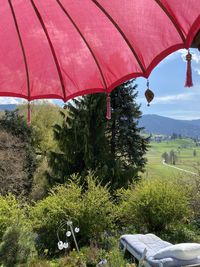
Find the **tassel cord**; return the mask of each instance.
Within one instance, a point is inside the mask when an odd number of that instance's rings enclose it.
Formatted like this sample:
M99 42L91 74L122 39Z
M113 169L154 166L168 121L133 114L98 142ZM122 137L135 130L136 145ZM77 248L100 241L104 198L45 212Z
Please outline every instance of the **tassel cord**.
M31 124L31 106L29 101L28 103L28 121L27 122L29 127Z
M109 94L107 94L106 103L107 101L107 108L106 117L109 121L111 118L111 99Z
M189 51L188 49L188 54L186 56L187 65L186 76L185 87L191 87L193 86L192 75L192 65L191 67L192 56Z

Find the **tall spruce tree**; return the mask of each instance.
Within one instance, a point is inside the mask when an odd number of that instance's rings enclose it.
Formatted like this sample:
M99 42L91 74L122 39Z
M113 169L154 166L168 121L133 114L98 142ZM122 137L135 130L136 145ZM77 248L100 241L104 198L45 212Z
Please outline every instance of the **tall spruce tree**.
M108 122L105 117L106 109L106 99L104 94L96 94L84 96L78 100L73 100L73 103L68 104L66 113L63 112L64 121L61 126L57 125L54 127L55 139L57 140L60 151L55 151L50 153L49 162L52 170L49 176L51 183L57 182L62 183L66 181L72 173L80 173L84 176L89 169L95 171L101 181L105 184L109 182L112 189L127 186L129 182L138 177L138 172L143 170L146 161L144 155L147 149L148 140L141 136L138 121L141 115L140 108L135 102L135 98L137 97L136 86L132 80L118 87L111 93L112 119Z
M78 99L74 99L73 103L69 103L67 106L66 112L62 112L64 120L62 125L54 125L54 136L58 143L59 151L51 151L50 153L49 162L52 172L48 174L50 185L56 182L60 183L64 183L72 173L79 173L84 176L88 170L102 171L103 169L107 170L106 164L108 155L107 151L108 143L105 133L106 135L105 100L105 96L101 94L91 94Z
M112 177L112 183L114 187L128 186L128 183L134 179L138 179L138 172L143 171L146 161L144 154L146 153L148 144L148 138L143 137L141 134L142 128L138 127L139 118L140 118L142 114L140 110L140 106L136 102L137 94L138 94L136 90L137 86L134 82L134 80L131 80L118 87L111 93L112 119L107 125L107 134L109 137L110 151L114 160L114 167L115 173Z

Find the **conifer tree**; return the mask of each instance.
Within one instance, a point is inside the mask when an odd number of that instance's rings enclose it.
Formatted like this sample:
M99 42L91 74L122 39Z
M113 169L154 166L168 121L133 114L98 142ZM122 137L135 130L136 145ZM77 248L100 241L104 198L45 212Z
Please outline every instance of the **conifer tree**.
M111 188L114 189L121 187L127 187L129 182L138 177L138 172L143 170L146 162L144 155L147 149L148 140L140 135L141 128L138 127L138 120L141 116L140 107L135 101L137 95L136 86L132 80L118 87L111 93L112 119L108 122L105 117L106 109L106 99L104 94L99 94L87 95L68 104L68 112L63 114L64 120L61 126L57 125L54 127L55 139L57 140L60 151L51 152L49 161L52 171L49 176L52 183L57 182L64 183L72 173L80 173L84 176L89 169L94 170L103 184L110 183Z
M148 138L143 137L140 132L144 129L138 126L139 119L142 114L140 110L140 106L136 103L137 93L136 89L138 85L135 85L133 80L131 80L117 87L111 94L112 118L108 124L107 130L107 134L109 137L110 150L112 155L112 159L114 159L115 173L112 178L112 183L114 187L128 186L128 183L133 179L138 179L138 172L143 171L146 161L144 155L147 149L148 142Z
M88 170L102 171L106 166L108 146L107 143L107 139L105 135L106 121L105 114L105 97L101 94L91 94L78 99L74 99L72 103L67 104L67 112L62 112L63 120L63 125L55 125L54 130L54 136L58 143L59 151L51 151L49 161L52 171L48 176L51 184L56 182L63 183L68 179L71 174L75 173L79 173L84 176Z

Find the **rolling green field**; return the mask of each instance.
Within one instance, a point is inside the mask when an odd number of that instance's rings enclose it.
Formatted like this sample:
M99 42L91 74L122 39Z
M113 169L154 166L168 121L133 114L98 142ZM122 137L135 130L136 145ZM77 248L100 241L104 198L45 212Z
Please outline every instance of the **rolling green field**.
M197 173L197 169L200 162L200 147L196 147L194 140L187 138L189 139L178 139L170 141L163 141L159 143L155 142L151 142L147 154L148 163L146 167L146 171L144 174L145 177L176 177L182 175L192 175L183 171L172 168L168 166L163 165L162 153L166 152L168 153L172 150L175 152L178 159L175 166L176 167L192 172ZM196 150L196 156L193 155L194 150Z

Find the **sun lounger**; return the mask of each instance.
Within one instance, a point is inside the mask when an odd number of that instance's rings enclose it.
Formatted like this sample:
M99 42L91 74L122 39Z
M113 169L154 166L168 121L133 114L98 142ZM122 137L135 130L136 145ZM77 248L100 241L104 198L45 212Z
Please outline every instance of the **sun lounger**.
M172 245L171 243L164 241L155 235L153 234L148 234L144 235L140 234L136 234L134 235L125 235L121 236L120 241L120 245L124 252L127 251L135 258L139 261L139 266L152 267L180 267L185 266L189 267L200 266L200 244L190 244L188 243L176 245Z

